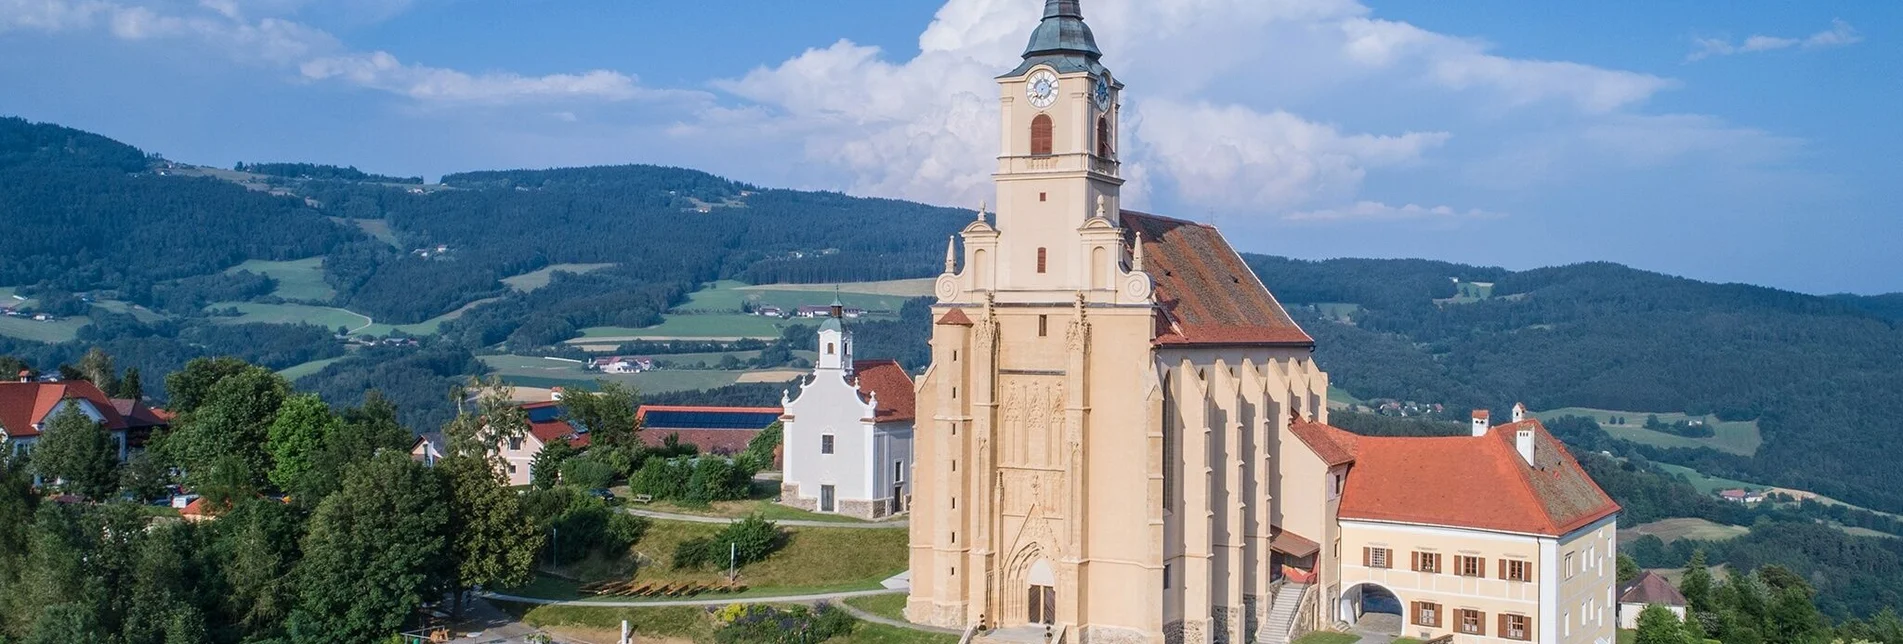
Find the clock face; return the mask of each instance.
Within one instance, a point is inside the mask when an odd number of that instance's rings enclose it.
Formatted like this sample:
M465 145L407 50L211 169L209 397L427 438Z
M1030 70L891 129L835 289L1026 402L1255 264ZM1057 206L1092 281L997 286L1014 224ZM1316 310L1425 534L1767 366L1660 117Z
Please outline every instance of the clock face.
M1105 112L1109 111L1111 99L1111 88L1106 78L1099 77L1096 81L1093 92L1093 98L1099 110Z
M1027 97L1033 106L1039 109L1048 108L1056 101L1058 86L1058 79L1055 73L1047 70L1039 70L1031 75L1027 84Z

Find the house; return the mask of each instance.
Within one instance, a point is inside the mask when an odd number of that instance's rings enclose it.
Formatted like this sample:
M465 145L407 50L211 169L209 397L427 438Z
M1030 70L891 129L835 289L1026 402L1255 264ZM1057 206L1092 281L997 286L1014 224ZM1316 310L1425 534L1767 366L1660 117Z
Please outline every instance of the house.
M589 365L592 369L611 374L621 374L636 373L653 370L654 362L652 358L638 357L611 356L592 359Z
M660 446L672 435L677 435L679 442L696 445L702 453L729 455L743 451L751 440L767 427L778 421L784 410L779 407L721 407L644 405L637 412L640 440L647 446Z
M562 418L563 412L559 400L526 403L521 406L527 416L529 430L524 435L506 439L495 448L503 463L503 473L509 486L527 485L532 481L531 472L534 457L548 444L561 441L577 448L586 447L590 441L585 429L575 427ZM412 455L414 459L420 446L412 445Z
M119 459L124 462L131 450L141 447L151 431L169 424L169 415L145 407L138 401L112 399L90 382L79 380L56 382L34 382L28 373L22 372L18 381L0 382L0 430L4 430L4 444L16 454L28 453L49 421L70 406L104 426L116 443ZM122 408L133 415L130 420L121 412Z
M1763 501L1767 498L1764 493L1733 488L1719 491L1716 495L1725 500L1743 504L1755 504Z
M819 328L817 348L819 356L812 374L800 381L797 399L783 393L783 472L781 502L804 510L874 519L905 512L909 508L914 409L912 380L898 362L890 360L853 361L851 333L842 327L843 307L834 306L832 316Z
M1620 628L1629 630L1638 628L1638 616L1648 605L1661 605L1670 610L1682 620L1686 617L1688 603L1685 597L1667 580L1655 572L1646 571L1619 590L1618 609Z
M1328 619L1357 625L1372 614L1401 614L1403 635L1425 639L1442 637L1551 642L1610 642L1616 625L1615 605L1617 506L1542 425L1517 405L1510 423L1494 427L1485 411L1475 411L1468 437L1362 437L1306 419L1291 423L1284 446L1283 481L1323 482L1318 490L1284 489L1283 495L1324 500L1301 511L1284 510L1283 529L1320 530L1320 542L1340 544L1338 561L1293 560L1294 568L1320 562L1318 581L1333 589Z
M766 306L755 309L755 313L761 316L781 318L786 316L782 308L775 306Z
M417 436L409 450L410 458L427 466L433 466L447 455L447 438L442 432L427 432Z
M833 305L803 305L796 309L795 316L802 318L820 318L832 316ZM865 309L850 307L840 307L840 312L843 318L858 318L865 314Z

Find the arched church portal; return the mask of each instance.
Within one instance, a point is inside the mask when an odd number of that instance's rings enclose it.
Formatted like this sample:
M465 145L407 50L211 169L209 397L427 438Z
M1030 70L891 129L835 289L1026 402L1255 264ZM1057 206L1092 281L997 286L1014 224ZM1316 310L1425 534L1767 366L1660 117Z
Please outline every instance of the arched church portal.
M1351 625L1353 632L1389 635L1400 635L1405 626L1403 604L1395 593L1383 586L1370 582L1364 582L1350 587L1341 594L1337 608L1337 620Z

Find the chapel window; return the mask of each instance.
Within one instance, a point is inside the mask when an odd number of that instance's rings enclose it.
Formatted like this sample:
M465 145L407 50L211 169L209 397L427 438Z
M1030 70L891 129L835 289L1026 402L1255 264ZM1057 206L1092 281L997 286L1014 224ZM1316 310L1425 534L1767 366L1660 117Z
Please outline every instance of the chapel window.
M1031 155L1036 156L1047 156L1053 154L1053 121L1047 114L1039 114L1032 120L1031 129Z

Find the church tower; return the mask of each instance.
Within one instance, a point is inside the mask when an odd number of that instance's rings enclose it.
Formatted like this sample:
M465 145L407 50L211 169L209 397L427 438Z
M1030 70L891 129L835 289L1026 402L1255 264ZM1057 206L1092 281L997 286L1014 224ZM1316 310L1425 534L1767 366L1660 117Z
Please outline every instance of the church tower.
M998 641L1053 633L1067 643L1242 642L1265 616L1270 589L1268 455L1274 437L1295 415L1318 419L1327 383L1308 358L1313 345L1213 227L1121 210L1118 140L1123 86L1108 69L1077 0L1048 0L1018 67L999 77L1001 123L995 219L983 208L948 246L943 274L936 279L931 366L917 384L908 618L923 624L1007 630Z

